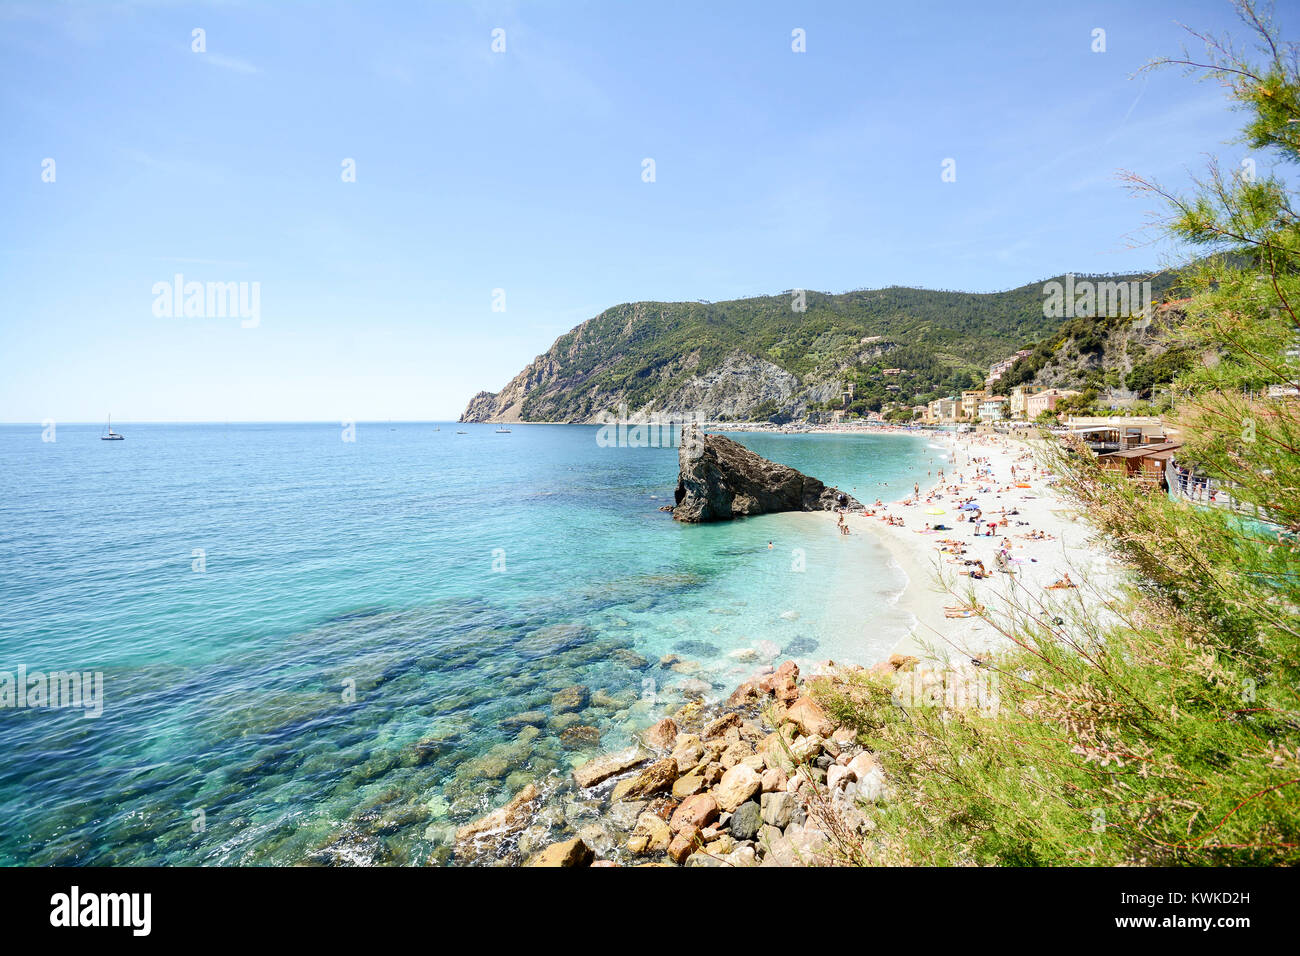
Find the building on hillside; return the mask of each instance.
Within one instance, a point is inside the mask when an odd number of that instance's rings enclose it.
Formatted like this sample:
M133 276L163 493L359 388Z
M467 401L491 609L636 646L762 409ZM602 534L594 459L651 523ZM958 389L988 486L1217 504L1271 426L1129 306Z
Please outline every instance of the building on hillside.
M1032 354L1032 350L1024 349L1018 351L1012 356L994 363L991 365L989 373L985 381L986 388L990 387L1008 371L1019 359Z
M1046 390L1044 386L1026 385L1019 385L1012 388L1010 392L1008 410L1012 419L1021 420L1028 418L1027 411L1027 398Z
M1065 398L1079 394L1076 390L1046 389L1035 394L1027 395L1025 399L1025 417L1029 420L1033 420L1046 411L1055 411L1058 403Z
M988 396L987 391L981 389L977 390L964 390L961 394L961 418L971 420L977 417L979 402Z
M900 368L888 368L882 370L882 374L885 375L895 376L901 374L904 370Z
M1006 417L1005 412L1009 399L1004 396L990 396L981 401L978 408L980 421L999 421Z

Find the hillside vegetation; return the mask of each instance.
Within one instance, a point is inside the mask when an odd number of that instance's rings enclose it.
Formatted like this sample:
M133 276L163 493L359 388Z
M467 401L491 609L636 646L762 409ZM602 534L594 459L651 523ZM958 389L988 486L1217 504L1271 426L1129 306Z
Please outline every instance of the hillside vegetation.
M941 704L903 709L891 703L891 688L871 682L830 695L829 704L879 754L900 792L860 855L867 862L1025 865L1029 864L1294 865L1300 861L1300 398L1300 224L1295 215L1294 166L1300 162L1300 45L1278 41L1266 17L1244 1L1238 5L1257 41L1253 63L1214 38L1206 38L1205 64L1192 68L1222 83L1247 120L1242 141L1279 164L1279 174L1257 179L1211 167L1191 195L1180 195L1134 175L1132 186L1166 204L1168 234L1211 252L1186 274L1189 296L1172 346L1193 357L1176 376L1174 418L1183 440L1178 462L1225 486L1242 512L1155 493L1100 465L1089 452L1066 443L1049 444L1044 454L1064 480L1058 485L1099 531L1095 540L1131 569L1134 583L1115 592L1092 589L1085 580L1061 602L1019 591L999 606L979 607L973 594L953 592L1006 638L1009 649L978 663L996 679L1001 704L985 712ZM1091 354L1115 333L1081 325L1062 333L1061 344ZM1128 375L1146 376L1140 363Z
M804 312L796 310L794 293L718 302L640 302L614 306L562 336L499 392L481 392L470 401L462 421L590 421L625 405L629 411L700 412L710 417L746 420L801 416L809 409L840 404L843 387L855 385L854 412L877 410L888 401L920 402L982 384L990 364L1057 330L1062 320L1044 316L1044 281L999 293L970 293L897 287L832 294L806 292ZM1157 299L1174 283L1170 276L1080 276L1076 279L1150 280ZM902 374L884 376L885 368L902 369Z

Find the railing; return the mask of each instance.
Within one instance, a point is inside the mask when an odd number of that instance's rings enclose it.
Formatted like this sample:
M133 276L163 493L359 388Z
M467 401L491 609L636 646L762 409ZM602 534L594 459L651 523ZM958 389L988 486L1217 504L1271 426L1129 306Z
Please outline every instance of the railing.
M1171 457L1164 471L1170 495L1204 505L1227 508L1239 513L1250 514L1263 520L1268 520L1254 505L1239 500L1232 493L1230 484L1207 476L1197 475L1179 470Z

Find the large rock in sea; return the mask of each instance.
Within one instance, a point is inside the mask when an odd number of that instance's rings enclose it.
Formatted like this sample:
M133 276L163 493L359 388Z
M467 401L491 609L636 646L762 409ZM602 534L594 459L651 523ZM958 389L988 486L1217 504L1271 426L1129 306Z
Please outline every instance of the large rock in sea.
M684 436L679 452L679 479L675 494L674 518L683 522L698 523L776 512L830 510L838 505L853 510L862 510L862 505L850 496L792 468L769 461L726 437L705 434L695 427Z

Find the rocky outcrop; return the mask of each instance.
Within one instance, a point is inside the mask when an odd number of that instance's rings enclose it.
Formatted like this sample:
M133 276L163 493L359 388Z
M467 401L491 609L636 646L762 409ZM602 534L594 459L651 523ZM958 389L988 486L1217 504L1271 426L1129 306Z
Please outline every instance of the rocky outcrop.
M726 356L720 365L692 376L689 381L665 395L655 406L665 414L686 416L697 414L712 419L746 420L753 409L766 403L778 408L790 408L792 414L803 414L809 401L826 401L833 394L838 394L843 387L838 381L823 390L825 396L800 396L801 384L797 377L769 361L735 350Z
M557 345L549 352L536 358L498 392L481 391L472 397L459 421L465 422L517 422L525 420L564 421L575 423L601 423L618 409L627 408L633 416L652 413L674 419L692 418L747 420L755 409L762 407L780 408L796 418L804 414L810 403L826 402L841 395L841 380L802 383L798 377L775 364L735 348L716 363L702 368L699 356L692 353L675 358L656 369L653 379L661 384L653 401L645 403L630 401L625 387L612 387L603 381L602 372L616 365L622 354L614 348L607 360L578 375L568 370L575 353L582 351Z
M829 510L839 506L855 511L862 510L862 505L850 496L792 468L769 461L728 438L704 434L696 427L685 438L679 451L679 479L675 495L674 518L684 522L708 522L776 512Z

